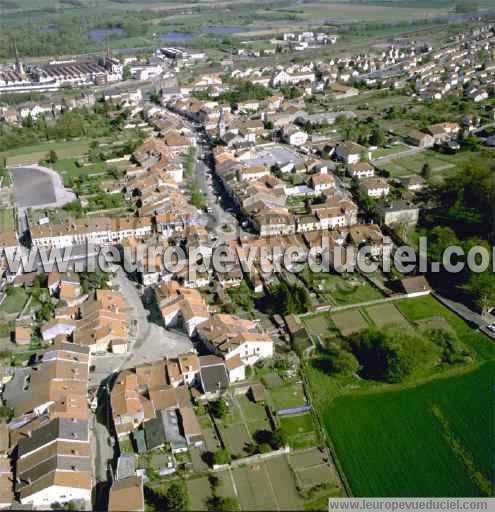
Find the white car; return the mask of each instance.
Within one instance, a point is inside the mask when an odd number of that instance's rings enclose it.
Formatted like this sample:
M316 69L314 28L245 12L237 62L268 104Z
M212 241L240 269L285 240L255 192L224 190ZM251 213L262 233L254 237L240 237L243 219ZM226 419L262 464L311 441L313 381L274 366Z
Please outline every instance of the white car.
M493 324L489 324L487 327L490 331L495 332L495 323L491 323Z

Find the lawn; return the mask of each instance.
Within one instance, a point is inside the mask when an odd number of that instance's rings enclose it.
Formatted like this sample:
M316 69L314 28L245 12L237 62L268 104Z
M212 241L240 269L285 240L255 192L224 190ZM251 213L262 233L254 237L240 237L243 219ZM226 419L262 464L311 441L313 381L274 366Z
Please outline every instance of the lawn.
M292 408L306 405L306 399L301 384L290 384L288 385L271 390L271 396L274 406L276 412L281 409Z
M54 150L57 154L59 158L67 158L81 156L88 152L90 142L89 138L64 142L48 142L14 149L6 151L0 154L0 157L6 157L8 166L19 165L35 164L44 159L50 150Z
M60 159L54 164L50 164L50 167L60 173L65 178L70 178L80 176L85 176L106 173L107 167L104 162L100 162L92 164L82 164L78 165L78 159L68 158L66 159Z
M22 288L11 288L7 293L6 297L0 306L0 312L7 314L11 314L20 313L22 309L26 303L28 296L27 292Z
M495 343L472 328L431 296L399 301L394 305L409 323L432 323L448 325L463 343L472 350L476 360L469 366L455 367L420 381L394 385L386 385L349 377L332 377L315 367L307 367L307 373L315 399L313 405L318 409L349 483L355 496L480 496L493 492L494 471L492 457L495 446L495 418L493 406L493 390L495 383Z
M354 276L347 278L340 275L323 273L321 274L313 274L313 285L315 290L324 298L327 303L338 306L362 303L382 298L384 296L378 290L365 281Z
M2 208L0 211L0 232L12 231L15 229L14 216L14 210L11 208Z
M243 415L246 421L248 430L252 434L259 430L270 430L271 426L267 416L264 405L260 403L254 403L245 395L239 395L236 399L243 412Z
M312 415L311 413L305 413L291 416L283 416L279 418L281 428L287 437L288 442L292 449L298 449L307 448L316 445L318 441Z

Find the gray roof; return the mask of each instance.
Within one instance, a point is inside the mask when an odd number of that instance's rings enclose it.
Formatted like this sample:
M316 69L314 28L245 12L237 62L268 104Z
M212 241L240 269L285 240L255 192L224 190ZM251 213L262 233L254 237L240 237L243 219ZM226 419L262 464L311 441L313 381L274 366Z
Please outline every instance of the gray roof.
M202 386L205 393L213 393L225 391L229 385L229 379L225 365L223 362L215 365L203 367L200 368L200 373Z
M117 465L116 478L118 480L127 478L133 476L135 476L136 472L136 457L132 454L122 454L118 459Z
M180 423L178 415L176 409L169 409L160 411L163 423L165 430L166 440L170 443L172 450L179 449L187 447L186 439L184 437L181 432Z
M144 430L146 439L146 443L148 450L164 446L166 442L165 431L163 423L161 418L159 412L158 412L156 417L144 423Z
M19 441L18 448L19 456L25 455L45 445L58 439L76 442L89 442L88 421L58 418L53 420L49 423L33 431L30 437L25 438Z
M20 482L16 484L16 492L20 492L24 488L41 478L56 470L71 471L91 471L91 463L89 457L73 456L54 456L27 470L22 473L17 475L20 480Z

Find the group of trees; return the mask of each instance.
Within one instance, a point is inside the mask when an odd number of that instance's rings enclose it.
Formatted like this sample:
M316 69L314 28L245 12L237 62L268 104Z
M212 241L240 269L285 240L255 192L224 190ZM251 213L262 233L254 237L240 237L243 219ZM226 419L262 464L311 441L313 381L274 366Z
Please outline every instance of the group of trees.
M23 125L19 127L0 122L0 151L31 145L42 142L56 140L65 140L83 137L98 139L110 135L114 132L116 121L103 110L90 111L79 109L75 109L63 113L56 117L47 119L43 116L36 120L29 116L24 120Z
M284 315L293 314L300 314L313 310L313 303L306 288L297 284L292 285L282 280L278 285L272 287L271 291L260 299L256 304L259 309L267 314L280 314Z
M417 332L403 329L397 326L392 325L382 328L370 327L351 336L341 345L332 344L320 358L315 360L315 365L328 373L344 375L359 374L362 378L392 383L402 382L416 372L423 372L433 368L440 363L445 364L453 364L465 361L469 353L453 333L438 329L430 329L423 332Z
M495 183L494 177L495 165L490 166L483 162L473 161L452 176L435 185L432 190L432 195L438 206L427 220L428 226L425 232L428 237L428 255L430 260L442 263L444 253L448 247L457 246L461 247L466 255L472 247L484 247L489 254L490 264L485 272L473 272L465 265L463 272L449 275L449 282L454 284L457 289L465 292L473 303L485 314L495 305L495 275L491 270L493 265L491 244L495 241Z

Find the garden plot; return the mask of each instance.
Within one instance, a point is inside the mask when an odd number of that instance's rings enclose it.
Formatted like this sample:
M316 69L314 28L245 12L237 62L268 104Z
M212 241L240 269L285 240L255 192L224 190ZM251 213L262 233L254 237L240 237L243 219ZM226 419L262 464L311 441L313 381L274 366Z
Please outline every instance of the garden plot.
M366 312L373 322L373 323L379 327L382 327L386 325L393 324L404 326L408 326L410 325L394 304L379 304L381 305L371 306L366 308Z
M341 333L342 335L347 337L368 327L368 323L362 314L358 309L349 310L338 312L332 315L332 319L335 325Z

